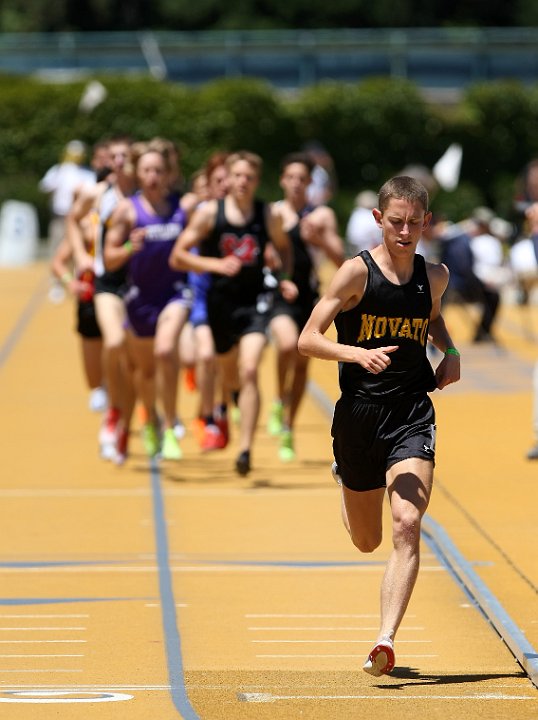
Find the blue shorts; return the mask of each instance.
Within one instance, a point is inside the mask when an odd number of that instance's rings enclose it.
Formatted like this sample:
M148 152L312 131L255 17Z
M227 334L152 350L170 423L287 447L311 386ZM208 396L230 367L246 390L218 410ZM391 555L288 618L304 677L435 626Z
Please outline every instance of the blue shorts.
M190 272L188 275L188 281L193 291L193 302L190 317L190 321L194 327L209 324L207 310L207 294L211 284L211 273L198 273Z

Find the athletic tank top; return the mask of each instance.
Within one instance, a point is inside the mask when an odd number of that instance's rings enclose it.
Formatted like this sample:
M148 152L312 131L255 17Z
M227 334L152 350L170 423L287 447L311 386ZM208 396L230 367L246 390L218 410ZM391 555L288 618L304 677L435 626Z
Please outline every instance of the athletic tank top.
M256 297L264 288L264 277L263 273L264 259L264 251L268 241L268 237L265 221L265 203L259 200L255 200L253 217L247 224L239 226L229 222L225 215L225 205L224 200L218 200L217 216L214 230L202 243L200 247L201 255L222 258L234 254L242 260L242 266L240 271L235 277L228 277L213 273L210 291L212 296L221 295L232 298L242 305L248 305L256 302Z
M433 370L426 355L429 321L432 305L430 288L424 258L415 254L413 274L409 282L403 285L396 285L385 277L367 250L358 253L368 268L368 276L364 296L355 308L337 315L334 322L337 330L339 343L371 349L384 346L397 345L399 349L390 354L391 364L380 374L371 374L358 363L339 363L339 376L341 392L345 395L355 397L371 402L387 402L411 395L424 393L433 390L436 386Z
M128 270L129 283L137 287L145 296L154 297L161 297L166 290L175 285L178 281L186 282L187 272L175 271L170 268L168 260L173 246L178 236L186 224L186 215L184 211L179 205L179 199L177 195L169 196L169 212L159 215L148 212L142 203L140 193L130 198L135 209L136 217L135 228L144 227L146 231L142 249L129 257Z
M308 204L298 213L299 220L287 233L290 238L293 250L294 267L292 278L298 289L301 298L306 295L317 297L319 286L319 282L316 271L314 248L303 241L300 231L300 220L306 216L316 208L312 205Z

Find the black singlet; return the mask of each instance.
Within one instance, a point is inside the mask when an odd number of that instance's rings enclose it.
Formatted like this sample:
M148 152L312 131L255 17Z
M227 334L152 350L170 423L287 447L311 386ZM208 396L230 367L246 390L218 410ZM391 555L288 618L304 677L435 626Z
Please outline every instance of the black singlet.
M201 245L200 249L201 255L221 258L234 254L242 260L242 267L238 275L230 277L214 274L209 292L210 296L223 296L234 299L240 306L255 303L258 295L263 291L264 283L263 267L264 263L264 251L268 241L268 237L265 221L265 203L259 200L255 200L253 217L247 224L240 226L234 225L228 221L225 215L225 207L224 200L219 200L215 226L213 231Z
M436 387L434 374L426 354L429 322L432 306L431 294L424 258L415 254L413 274L409 282L403 285L396 285L386 278L367 250L358 254L367 265L368 275L364 296L355 308L337 315L334 322L337 330L339 343L367 348L397 345L398 349L390 354L391 364L380 374L371 374L358 363L339 363L340 389L345 396L360 398L369 402L387 402L411 395L429 392Z
M300 220L316 208L311 205L307 205L298 213L299 217L298 221L287 233L290 238L293 250L294 266L292 278L299 291L299 297L317 297L319 283L316 273L314 262L309 247L301 237L301 231Z

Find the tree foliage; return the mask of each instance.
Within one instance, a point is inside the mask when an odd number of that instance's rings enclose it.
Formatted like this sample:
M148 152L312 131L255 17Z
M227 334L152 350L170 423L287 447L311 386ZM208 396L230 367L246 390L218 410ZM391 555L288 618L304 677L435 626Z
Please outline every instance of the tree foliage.
M355 28L467 26L484 27L535 26L538 22L538 7L534 0L454 0L450 4L440 0L377 0L373 2L364 0L238 0L228 3L217 0L143 0L58 0L52 3L47 0L3 0L0 9L0 32L104 31L152 29L161 30L247 29L280 28Z

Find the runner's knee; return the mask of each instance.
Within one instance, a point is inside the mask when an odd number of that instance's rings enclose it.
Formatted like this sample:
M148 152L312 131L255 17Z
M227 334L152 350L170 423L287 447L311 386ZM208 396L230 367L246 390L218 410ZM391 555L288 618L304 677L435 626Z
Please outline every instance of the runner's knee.
M350 537L355 547L363 553L372 553L380 546L382 539L382 533L380 530L366 534L364 533L356 532L350 529Z

